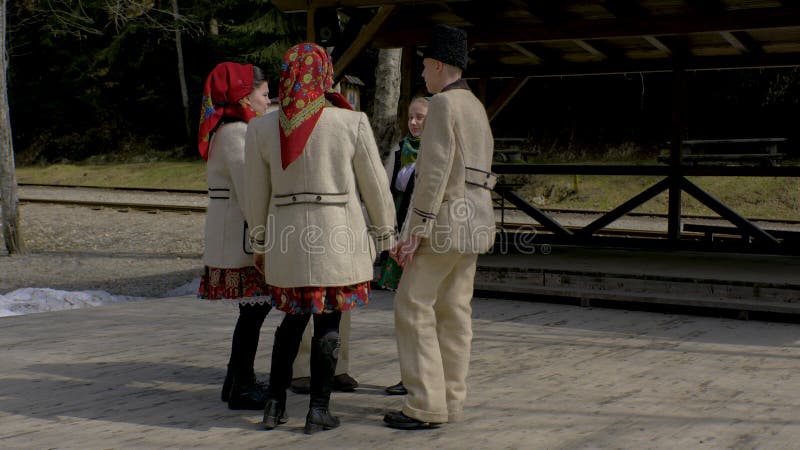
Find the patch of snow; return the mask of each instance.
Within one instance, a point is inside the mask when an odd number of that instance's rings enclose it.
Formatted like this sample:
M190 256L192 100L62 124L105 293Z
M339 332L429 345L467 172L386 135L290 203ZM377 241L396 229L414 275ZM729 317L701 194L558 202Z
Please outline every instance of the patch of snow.
M115 303L142 300L146 298L140 297L113 295L104 291L64 291L45 288L21 288L0 296L0 317L33 313L73 309Z

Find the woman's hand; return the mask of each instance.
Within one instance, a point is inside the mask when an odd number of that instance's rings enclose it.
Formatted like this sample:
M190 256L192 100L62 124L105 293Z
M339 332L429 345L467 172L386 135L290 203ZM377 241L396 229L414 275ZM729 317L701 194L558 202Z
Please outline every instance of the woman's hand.
M259 253L257 252L253 254L253 264L258 271L263 275L265 274L265 270L264 268L265 262L265 258L264 253Z
M390 252L390 256L397 261L400 266L404 268L412 259L420 244L420 238L412 234L408 239L402 241Z

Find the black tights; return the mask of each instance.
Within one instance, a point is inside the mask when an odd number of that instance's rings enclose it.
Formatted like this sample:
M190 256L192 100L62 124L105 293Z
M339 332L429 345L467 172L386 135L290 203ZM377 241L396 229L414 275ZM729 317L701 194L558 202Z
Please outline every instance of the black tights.
M313 336L320 337L328 335L332 333L338 334L341 317L341 312L330 312L332 313L317 314L313 315ZM285 327L286 333L298 337L298 343L302 340L302 336L312 315L313 314L286 314L280 325L281 327Z
M311 314L286 314L275 334L275 342L271 356L272 360L270 374L269 391L274 398L285 399L285 390L289 387L292 376L292 366L300 345L304 331L311 317ZM341 319L341 312L314 314L314 339L330 339L338 341L339 324ZM312 362L312 384L316 375L313 372L314 366ZM331 373L335 368L335 362L334 367L330 369Z
M253 367L259 341L261 328L266 317L271 309L271 305L267 303L262 304L239 304L239 316L234 331L232 339L231 354L229 364L230 368L236 376L246 383L251 382L255 376Z

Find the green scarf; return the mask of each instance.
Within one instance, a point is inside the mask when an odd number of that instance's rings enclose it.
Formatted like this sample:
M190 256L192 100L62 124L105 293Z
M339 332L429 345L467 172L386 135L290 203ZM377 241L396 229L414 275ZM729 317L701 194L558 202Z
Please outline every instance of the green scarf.
M417 159L418 152L420 143L420 138L408 134L402 142L401 151L401 159L400 163L401 167L405 167L410 164L414 163Z

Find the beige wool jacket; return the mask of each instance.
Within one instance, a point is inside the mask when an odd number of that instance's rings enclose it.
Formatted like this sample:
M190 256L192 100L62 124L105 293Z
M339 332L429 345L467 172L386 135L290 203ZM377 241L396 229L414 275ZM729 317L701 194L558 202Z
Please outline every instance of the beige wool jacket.
M207 174L209 201L206 217L205 236L204 264L210 267L223 268L239 268L252 265L252 254L249 247L242 203L242 194L244 190L244 160L245 138L247 127L246 122L233 122L220 126L212 138L207 165Z
M372 280L376 251L392 249L396 240L395 211L386 176L367 116L363 113L332 107L326 107L310 136L302 154L283 171L281 165L278 111L250 121L246 139L246 216L258 251L265 252L266 283L280 287L323 286L344 286ZM362 201L369 218L368 228L361 206Z
M493 245L496 231L491 192L496 182L496 176L490 172L494 148L492 134L484 107L471 91L464 89L449 89L433 96L430 103L422 136L416 168L415 188L402 233L404 239L413 234L422 238L419 252L486 253Z

